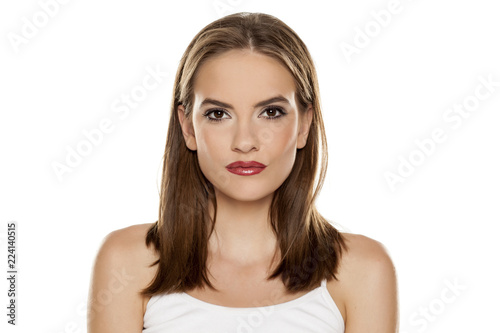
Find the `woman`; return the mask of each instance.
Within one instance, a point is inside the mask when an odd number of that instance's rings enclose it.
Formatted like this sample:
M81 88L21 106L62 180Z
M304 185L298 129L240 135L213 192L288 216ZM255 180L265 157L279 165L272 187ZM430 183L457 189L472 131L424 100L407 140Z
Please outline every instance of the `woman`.
M312 59L306 47L293 30L273 16L257 13L239 13L222 18L208 25L195 36L182 57L176 76L165 152L158 222L136 225L110 233L104 241L96 257L89 297L88 326L91 333L116 332L305 332L387 333L397 331L398 314L395 269L382 244L364 236L339 232L316 210L315 199L322 185L327 165L327 146L320 108L318 82ZM318 165L320 169L318 184L314 185Z

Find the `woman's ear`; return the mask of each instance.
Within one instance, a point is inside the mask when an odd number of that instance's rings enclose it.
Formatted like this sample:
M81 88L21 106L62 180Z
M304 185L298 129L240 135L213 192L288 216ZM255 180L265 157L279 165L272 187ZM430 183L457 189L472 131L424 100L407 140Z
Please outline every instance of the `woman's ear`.
M309 104L305 113L301 113L299 128L299 132L297 138L297 149L301 149L304 148L307 142L308 135L310 128L313 116L313 112L314 110L312 106L312 104Z
M183 105L179 105L177 108L178 116L186 145L189 150L195 151L197 150L196 139L194 134L194 130L191 119L186 118L185 113L185 109Z

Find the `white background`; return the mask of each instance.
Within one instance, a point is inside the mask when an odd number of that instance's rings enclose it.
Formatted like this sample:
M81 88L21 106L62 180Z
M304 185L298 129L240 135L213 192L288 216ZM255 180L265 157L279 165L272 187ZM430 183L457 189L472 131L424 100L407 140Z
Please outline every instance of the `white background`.
M6 325L7 280L0 279L1 332L66 332L86 332L85 307L93 259L102 240L110 231L137 224L157 221L161 164L166 136L173 81L180 57L195 34L211 21L236 11L272 13L294 29L308 46L317 67L329 149L329 174L317 203L321 213L350 232L363 234L385 244L398 270L401 332L492 332L498 330L499 297L498 242L499 205L500 81L500 22L494 0L455 1L401 0L388 25L380 27L372 14L390 8L390 1L284 1L230 0L212 1L68 1L44 23L42 5L50 0L3 2L0 6L0 112L0 229L2 268L6 272L6 234L8 221L18 221L18 326ZM168 72L162 83L122 119L112 111L112 104L141 84L148 67ZM58 179L52 165L56 162L64 164L70 148L75 149L87 139L82 132L94 130L107 117L115 125L78 165ZM443 117L454 104L472 103L481 77L497 82L490 93L483 87L480 92L489 95L454 129ZM386 172L398 173L399 158L410 159L421 163L391 189L385 177ZM430 140L435 129L441 129L447 137L427 155L421 154L415 140ZM11 43L14 35L21 39L30 30L24 26L34 22L41 26L20 44ZM360 31L371 28L368 45L360 45ZM342 52L341 45L361 46L350 57ZM449 290L449 284L459 284L457 291ZM427 318L418 311L429 311Z

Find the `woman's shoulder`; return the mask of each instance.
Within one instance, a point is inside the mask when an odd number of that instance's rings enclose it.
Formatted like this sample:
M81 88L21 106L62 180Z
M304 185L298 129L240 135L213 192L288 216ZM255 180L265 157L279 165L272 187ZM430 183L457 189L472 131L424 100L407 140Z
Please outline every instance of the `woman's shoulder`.
M100 247L99 254L107 257L115 262L127 267L132 270L136 270L140 273L139 271L147 267L158 259L158 256L152 243L147 247L145 242L148 231L154 223L146 223L133 225L112 231L104 237Z
M369 264L388 264L391 260L387 248L380 242L365 235L342 232L342 235L346 241L347 249L343 254L343 258L345 259L345 264L360 264L364 265Z
M143 315L149 299L139 294L152 280L156 273L157 265L150 267L158 258L153 245L147 247L145 241L147 233L153 223L133 225L112 231L105 236L101 243L94 262L90 300L93 310L95 310L96 322L101 321L96 318L104 318L106 312L118 320L119 313L137 313L137 317L133 318L135 324L139 325L142 318L140 310ZM126 322L133 319L129 317L120 319ZM110 315L105 317L109 319Z
M119 229L112 231L105 236L102 243L101 248L116 252L124 255L135 254L143 256L150 256L154 254L154 249L152 245L146 247L145 239L148 231L155 223L145 223L143 224L138 224Z
M361 279L371 279L387 277L395 273L394 265L387 249L381 242L363 235L341 232L347 248L342 253L338 271L338 277L343 283L355 285L357 283L362 282Z
M351 313L351 318L353 312L362 311L358 309L368 309L372 310L373 305L381 302L387 304L388 307L392 307L397 306L397 287L395 267L387 249L381 242L363 235L342 232L347 248L342 254L337 276L337 280L333 279L328 282L327 286L330 293L336 302L340 303L339 309L340 309L345 320L347 313Z
M106 254L117 264L119 264L135 274L145 287L144 281L150 282L152 277L156 272L156 266L150 267L159 257L152 243L147 246L145 241L147 233L154 223L145 223L143 224L138 224L115 230L106 235L102 243L100 251Z

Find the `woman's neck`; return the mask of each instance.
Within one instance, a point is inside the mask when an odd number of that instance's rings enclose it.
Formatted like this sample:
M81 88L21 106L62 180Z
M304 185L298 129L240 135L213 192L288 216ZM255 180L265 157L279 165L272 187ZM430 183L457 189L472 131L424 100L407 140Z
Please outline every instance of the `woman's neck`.
M272 194L257 201L237 201L219 193L217 195L217 217L214 230L209 240L209 250L212 255L224 260L233 261L238 264L245 265L250 265L269 260L273 255L275 251L277 242L276 237L270 225L268 215L269 209L273 196ZM212 205L210 204L210 213L213 218L214 211Z

